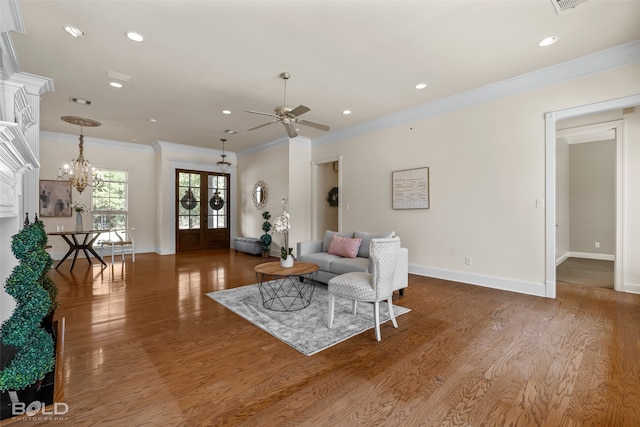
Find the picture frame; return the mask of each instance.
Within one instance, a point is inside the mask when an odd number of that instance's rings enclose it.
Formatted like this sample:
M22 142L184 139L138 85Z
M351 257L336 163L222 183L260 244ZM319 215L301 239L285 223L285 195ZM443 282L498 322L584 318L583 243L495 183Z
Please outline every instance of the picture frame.
M67 181L47 180L39 180L39 217L68 217L72 216L72 211L71 207L72 199L71 183Z
M392 171L392 207L395 210L410 209L430 209L430 192L429 171L428 167L417 168L397 171Z

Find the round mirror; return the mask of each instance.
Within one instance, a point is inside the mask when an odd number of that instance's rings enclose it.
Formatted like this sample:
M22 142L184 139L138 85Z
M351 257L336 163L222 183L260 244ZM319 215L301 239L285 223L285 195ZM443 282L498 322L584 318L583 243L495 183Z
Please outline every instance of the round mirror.
M268 197L268 192L267 188L266 183L260 180L256 182L253 192L253 202L257 209L263 209L266 205Z

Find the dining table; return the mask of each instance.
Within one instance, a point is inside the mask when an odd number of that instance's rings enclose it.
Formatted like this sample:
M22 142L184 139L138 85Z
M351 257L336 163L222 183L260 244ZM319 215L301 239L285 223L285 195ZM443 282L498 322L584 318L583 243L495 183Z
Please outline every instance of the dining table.
M79 253L84 252L86 258L90 265L92 264L89 253L91 253L103 266L104 269L107 265L101 256L97 253L93 247L94 242L97 240L101 233L110 231L108 230L78 230L62 231L48 232L47 236L59 236L68 244L69 248L67 252L61 260L56 264L55 269L57 269L72 253L74 254L70 269L72 271Z

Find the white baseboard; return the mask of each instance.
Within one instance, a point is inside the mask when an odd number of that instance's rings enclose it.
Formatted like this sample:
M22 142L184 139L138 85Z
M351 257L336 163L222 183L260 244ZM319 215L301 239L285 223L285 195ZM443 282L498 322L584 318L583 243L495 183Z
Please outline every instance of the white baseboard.
M624 283L623 288L624 292L638 294L640 294L640 284L628 283Z
M571 251L564 254L556 259L556 266L557 266L569 258L578 258L598 260L615 261L615 255L611 254L585 253L587 252L573 252Z
M546 287L544 283L529 282L513 279L464 272L417 265L409 265L409 273L427 277L431 277L496 289L537 296L546 297Z

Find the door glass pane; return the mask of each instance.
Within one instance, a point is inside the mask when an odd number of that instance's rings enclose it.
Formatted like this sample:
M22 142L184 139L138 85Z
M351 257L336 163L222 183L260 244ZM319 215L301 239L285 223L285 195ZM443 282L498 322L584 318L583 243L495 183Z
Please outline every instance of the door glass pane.
M200 229L200 175L196 173L192 173L180 172L178 178L179 187L177 196L178 210L178 225L180 230L189 229Z
M228 198L227 181L227 177L223 175L216 175L212 174L208 176L208 185L207 194L208 198L207 215L207 225L209 229L226 228L227 221L226 218Z

